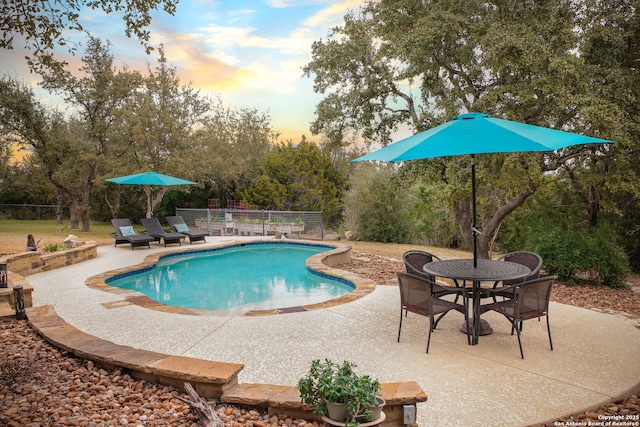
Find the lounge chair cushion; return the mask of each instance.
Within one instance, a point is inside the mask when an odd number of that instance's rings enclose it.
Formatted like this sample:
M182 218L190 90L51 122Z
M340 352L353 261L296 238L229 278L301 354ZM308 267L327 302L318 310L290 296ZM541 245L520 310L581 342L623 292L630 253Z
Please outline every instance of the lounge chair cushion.
M176 231L181 233L190 231L187 225L182 223L183 224L177 223L179 224L175 224L175 227Z
M135 236L136 234L134 230L133 226L127 226L123 227L120 227L120 231L123 236Z

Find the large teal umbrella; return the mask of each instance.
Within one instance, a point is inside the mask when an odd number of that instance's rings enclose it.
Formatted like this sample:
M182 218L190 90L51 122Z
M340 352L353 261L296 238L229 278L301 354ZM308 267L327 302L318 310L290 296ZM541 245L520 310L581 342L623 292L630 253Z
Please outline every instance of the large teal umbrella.
M481 113L469 113L454 117L451 121L414 135L358 158L352 161L375 160L393 162L459 155L472 155L472 202L473 222L471 226L473 237L474 266L477 266L477 243L476 204L475 154L517 152L529 152L552 151L574 145L594 143L614 143L610 141L507 120L497 118Z
M107 181L123 185L143 185L147 196L147 212L146 216L149 217L152 215L151 206L151 186L159 186L164 187L182 185L191 185L197 183L155 172L145 172L142 173L107 179Z

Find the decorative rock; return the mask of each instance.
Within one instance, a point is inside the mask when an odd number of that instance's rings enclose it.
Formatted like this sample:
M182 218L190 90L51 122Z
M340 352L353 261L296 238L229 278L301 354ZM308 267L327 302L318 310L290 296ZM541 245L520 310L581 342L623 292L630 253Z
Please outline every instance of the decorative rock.
M109 372L96 367L93 362L84 361L52 346L44 340L25 322L13 320L0 322L0 339L3 351L0 380L0 425L12 427L52 425L86 425L90 426L109 425L139 425L176 427L197 425L196 419L184 403L177 398L187 396L180 391L170 387L133 379L120 371ZM300 419L290 419L285 415L270 416L259 410L242 410L224 404L216 406L216 412L225 418L225 427L270 427L275 426L318 427L319 423ZM640 406L640 396L636 394L625 400L607 404L595 411L561 419L566 423L577 420L598 422L602 415L638 414ZM88 392L89 387L103 387L105 391ZM246 419L244 424L239 422L240 416ZM386 268L384 272L399 270Z
M70 234L64 241L64 245L70 248L75 248L83 245L85 243L81 241L80 241L78 237L74 235Z

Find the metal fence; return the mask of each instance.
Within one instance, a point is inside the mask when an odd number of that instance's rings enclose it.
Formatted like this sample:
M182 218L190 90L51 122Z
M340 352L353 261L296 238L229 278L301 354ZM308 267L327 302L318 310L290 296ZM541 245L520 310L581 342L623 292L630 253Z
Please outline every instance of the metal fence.
M284 236L288 238L299 238L319 240L324 240L323 212L283 211L234 209L198 209L176 208L176 214L182 216L188 226L208 231L212 235L266 235Z
M58 205L34 204L0 204L0 217L7 219L34 220L43 220L56 219ZM69 218L69 207L65 205L62 209L63 218Z

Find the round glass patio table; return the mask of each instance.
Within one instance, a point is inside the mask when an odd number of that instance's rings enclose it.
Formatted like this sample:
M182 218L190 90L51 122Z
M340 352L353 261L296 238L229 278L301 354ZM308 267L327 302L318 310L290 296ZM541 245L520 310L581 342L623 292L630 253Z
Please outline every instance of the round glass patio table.
M457 286L459 280L468 280L473 282L472 294L473 312L471 341L470 343L474 345L478 343L478 337L480 334L480 327L481 321L480 316L481 282L493 282L507 280L514 280L523 279L528 276L531 272L529 268L523 265L512 262L482 259L478 259L475 268L473 259L452 259L432 262L424 265L423 270L427 273L433 276L453 279ZM469 297L465 292L465 298Z

